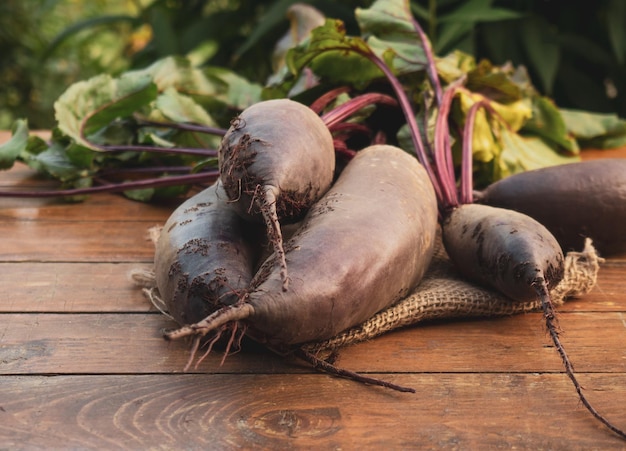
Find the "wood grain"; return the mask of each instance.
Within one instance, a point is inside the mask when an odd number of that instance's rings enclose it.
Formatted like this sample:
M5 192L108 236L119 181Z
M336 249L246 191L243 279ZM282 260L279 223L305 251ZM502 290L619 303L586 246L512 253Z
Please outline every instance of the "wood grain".
M129 263L41 262L30 262L26 265L21 262L0 262L0 304L0 312L137 312L154 311L130 278L131 271L151 268L151 255L144 260ZM616 262L612 260L602 265L596 287L584 297L569 300L558 308L560 312L614 311L619 312L626 308L620 295L626 292L626 262ZM146 256L152 251L146 249Z
M0 444L9 449L45 448L62 443L64 449L414 449L546 449L554 450L621 449L624 444L603 430L581 407L568 381L561 374L400 374L392 376L394 382L418 387L418 394L402 394L321 375L269 375L257 374L223 375L65 376L4 376L0 391ZM591 399L601 406L604 413L620 423L626 423L626 411L618 400L626 398L626 376L583 374L581 378Z
M85 373L96 374L111 372L111 362L115 361L115 373L140 373L180 372L187 361L189 345L185 341L165 342L160 332L165 328L175 327L175 323L158 314L35 314L17 313L2 315L0 359L0 374L54 373L59 374ZM341 351L338 365L358 372L525 372L562 371L562 364L546 333L540 313L497 319L426 324L393 332L366 343L356 344ZM626 360L626 317L620 312L585 313L562 313L559 318L563 330L562 341L578 371L624 372ZM217 352L207 358L198 369L204 372L235 372L248 370L266 372L278 365L282 373L295 366L307 366L288 359L284 362L268 357L269 352L259 357L254 355L260 350L254 348L250 351L232 355L221 365L222 354Z
M146 312L155 310L132 281L130 275L132 271L151 267L151 262L118 263L83 263L30 262L27 264L15 263L0 263L0 312L60 312L64 313L81 312Z

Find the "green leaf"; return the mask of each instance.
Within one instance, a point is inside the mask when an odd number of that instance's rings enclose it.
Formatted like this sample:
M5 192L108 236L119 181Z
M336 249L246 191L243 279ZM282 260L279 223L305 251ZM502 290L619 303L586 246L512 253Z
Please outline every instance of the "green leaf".
M575 140L569 132L561 113L552 100L547 97L537 96L532 98L532 117L523 126L523 132L530 132L565 150L576 153L579 151L578 146Z
M493 66L488 60L482 60L475 68L468 72L468 76L466 85L468 89L481 94L491 99L501 103L514 102L519 100L524 96L520 87L512 77L513 71L510 67L501 67Z
M214 95L216 90L214 84L204 75L203 70L192 66L190 61L186 58L178 56L171 56L156 61L151 65L143 69L127 72L128 75L139 77L148 76L157 87L159 92L161 92L171 87L184 94L196 96L210 96Z
M74 189L87 188L93 186L93 180L90 176L86 176L71 180L71 182L62 184L62 189ZM82 194L84 195L63 196L63 200L67 202L82 202L88 198L88 195Z
M233 109L242 110L261 100L262 86L256 83L251 82L232 71L221 67L208 67L203 70L208 79L214 83L216 90L213 97Z
M163 116L174 122L183 123L194 123L209 126L216 126L215 122L205 110L191 98L178 92L172 86L157 97L155 106L162 112Z
M157 188L143 188L139 189L127 190L123 192L124 196L132 200L143 202L149 202L153 197Z
M626 133L618 135L609 135L592 140L588 142L581 142L581 146L586 148L593 149L612 149L624 147L626 146Z
M161 187L153 188L147 188L127 190L123 192L124 196L135 201L148 202L157 199L165 199L172 198L184 195L189 190L189 186L182 185L180 186Z
M28 142L28 124L26 120L21 119L14 122L12 129L12 135L11 139L0 146L0 170L10 169L26 147Z
M332 82L339 83L346 83L359 87L364 87L374 79L382 77L382 73L374 63L369 60L367 55L374 54L363 38L347 36L343 22L339 20L328 19L324 25L313 30L309 41L292 49L287 53L286 60L287 66L294 75L298 74L306 67L310 67L314 73Z
M65 134L84 147L98 150L96 146L92 145L85 137L94 133L117 118L130 115L156 98L157 90L148 75L128 73L116 79L106 74L102 74L85 81L78 82L70 86L59 98L54 105L58 128Z
M626 145L626 120L620 118L614 114L609 114L593 113L585 111L562 109L560 111L567 129L578 141L581 147L586 148L614 148Z
M94 159L96 154L92 150L82 146L74 144L70 144L66 149L65 152L70 163L77 168L84 169L91 169L93 165Z
M453 51L444 57L436 59L436 66L438 75L447 83L451 82L458 79L476 68L476 62L473 56L459 51Z
M576 138L585 139L590 139L599 137L603 135L612 135L626 133L626 121L613 114L594 113L585 111L576 110L561 108L560 111L568 131L572 133Z
M217 128L217 124L207 111L190 97L180 93L172 87L166 89L163 93L159 95L155 103L156 110L152 114L159 114L170 121L177 123L190 123L203 125ZM185 147L197 147L214 148L218 146L222 137L206 134L180 131L168 136L177 145Z
M32 157L29 161L29 165L40 172L47 173L64 182L65 182L89 175L71 162L65 147L61 144L53 142L46 150Z
M420 71L425 68L427 61L422 43L416 31L408 0L378 0L368 9L356 8L355 15L362 33L366 38L369 45L379 57L386 61L390 61L394 71L398 74Z
M29 135L26 147L21 154L19 159L28 164L28 160L34 155L37 155L42 152L46 150L49 146L45 140L38 136L34 135Z
M133 124L129 123L131 121L115 120L114 121L106 125L95 133L89 135L89 141L96 145L128 145L133 144L136 134L135 128Z
M498 164L495 169L494 181L515 173L536 169L544 167L569 163L579 161L581 157L575 156L565 156L556 152L540 138L536 137L523 137L504 128L501 128L501 136L502 150Z
M156 98L157 88L155 84L145 77L135 77L131 75L123 75L115 81L116 86L114 87L113 98L108 102L100 106L97 112L88 117L84 125L84 133L87 135L97 131L106 126L116 119L128 117L141 108L147 105Z

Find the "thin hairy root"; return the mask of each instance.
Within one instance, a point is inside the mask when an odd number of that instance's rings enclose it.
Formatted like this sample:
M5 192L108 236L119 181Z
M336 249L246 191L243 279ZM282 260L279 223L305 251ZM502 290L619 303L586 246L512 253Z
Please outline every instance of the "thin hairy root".
M538 294L540 298L547 329L558 352L564 364L566 374L572 382L581 402L590 413L610 430L622 438L626 440L626 432L620 429L614 425L594 408L584 395L583 390L575 375L573 366L560 340L560 328L557 321L554 307L549 294L545 281L542 280L541 284L536 287Z
M194 337L190 351L190 355L183 371L187 372L195 360L194 370L197 370L199 366L212 351L214 346L220 339L228 328L231 327L231 333L224 352L220 365L221 367L228 356L238 352L241 347L241 342L245 334L247 327L244 325L240 325L236 322L231 324L226 324L220 327L219 330L216 330L214 335L205 345L207 348L205 352L197 359L195 359L202 342L202 336L198 335ZM231 352L234 344L236 348L236 352Z
M208 343L207 349L205 353L197 360L195 365L194 368L197 369L202 362L211 352L215 343L220 339L225 328L225 326L222 326L222 327ZM224 359L223 358L221 365L222 363L223 365ZM201 340L201 337L197 338ZM224 355L226 356L226 351Z
M204 336L213 331L230 322L236 322L249 317L254 313L254 309L252 305L247 303L241 303L231 306L225 306L209 315L203 320L192 325L187 325L175 330L165 331L163 335L166 340L173 340L182 338L188 336Z
M184 368L183 367L183 372L187 372L191 366L201 342L201 338L202 337L198 336L193 340L191 351L190 349L190 355L186 364Z
M295 351L295 355L309 363L314 367L319 370L335 376L346 378L357 382L379 386L402 392L415 393L415 389L394 384L390 382L379 379L361 375L355 372L348 370L339 368L328 362L319 358L313 354L301 348L300 348Z

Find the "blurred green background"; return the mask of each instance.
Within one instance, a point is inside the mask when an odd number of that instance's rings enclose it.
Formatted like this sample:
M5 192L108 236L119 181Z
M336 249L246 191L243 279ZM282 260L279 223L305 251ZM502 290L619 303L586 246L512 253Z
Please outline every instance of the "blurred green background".
M0 8L0 129L7 129L16 118L28 118L31 129L49 128L55 124L52 104L70 84L102 72L117 74L130 68L143 67L164 56L176 54L190 56L196 64L208 64L230 68L252 81L263 83L271 72L271 53L276 42L288 28L285 12L295 0L1 0ZM598 112L612 112L626 118L626 0L571 1L541 0L415 0L411 2L413 11L432 41L436 54L442 56L457 48L500 65L509 62L525 65L540 92L553 98L558 106ZM356 34L353 12L356 6L368 7L373 1L343 0L314 0L308 2L330 17L344 19L350 33Z

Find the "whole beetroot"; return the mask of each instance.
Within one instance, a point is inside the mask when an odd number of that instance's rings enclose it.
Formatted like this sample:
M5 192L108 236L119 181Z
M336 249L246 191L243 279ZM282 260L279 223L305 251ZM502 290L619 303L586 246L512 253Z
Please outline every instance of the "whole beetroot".
M288 99L276 99L257 103L244 110L232 123L221 143L218 154L220 177L227 195L242 216L248 218L262 219L266 225L268 237L279 257L283 289L287 289L287 273L280 222L296 221L304 216L313 203L327 191L333 180L335 165L335 157L333 139L330 132L320 117L305 105Z

